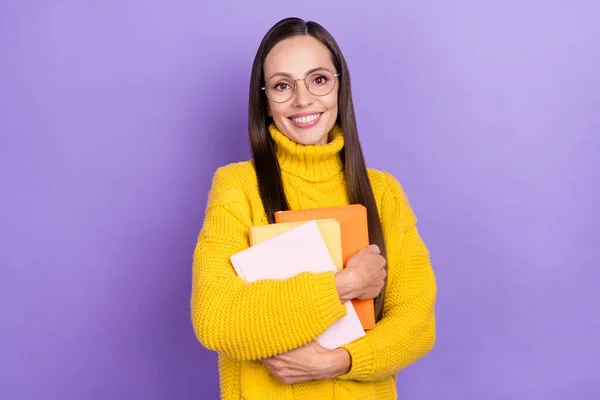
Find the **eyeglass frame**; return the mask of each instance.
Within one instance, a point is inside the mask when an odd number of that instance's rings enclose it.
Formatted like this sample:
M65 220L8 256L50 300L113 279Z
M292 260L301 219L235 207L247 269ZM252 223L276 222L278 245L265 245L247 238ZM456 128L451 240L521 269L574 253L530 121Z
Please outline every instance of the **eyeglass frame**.
M335 88L335 83L330 91L324 94L320 95L313 93L309 88L310 84L307 83L306 79L309 74L323 70L333 74L333 77L336 78L341 75L341 72L336 73L324 67L320 67L310 70L306 73L304 78L297 79L293 79L288 75L281 75L288 77L294 81L294 86L293 91L291 95L287 100L279 102L271 99L267 93L266 88L266 81L264 87L261 87L261 90L264 91L266 96L272 101L276 103L281 104L287 102L293 98L296 92L298 86L296 81L303 80L304 84L308 92L315 96L321 97L327 95L332 92ZM270 81L273 77L268 80Z

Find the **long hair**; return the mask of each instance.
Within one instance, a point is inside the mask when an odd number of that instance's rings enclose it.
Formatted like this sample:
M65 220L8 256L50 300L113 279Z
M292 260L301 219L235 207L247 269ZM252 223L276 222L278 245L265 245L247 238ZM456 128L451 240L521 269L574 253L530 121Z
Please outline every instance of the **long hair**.
M386 248L381 224L358 135L351 90L351 83L348 67L338 44L329 32L318 23L297 18L286 18L274 25L265 35L258 49L253 63L250 81L248 127L254 166L256 171L260 195L269 223L274 223L274 212L289 210L289 205L284 192L280 168L276 155L274 142L268 132L269 119L267 111L267 98L261 89L264 85L264 74L263 67L266 56L277 43L292 36L309 35L323 43L329 50L337 72L341 72L338 96L338 112L337 123L341 126L344 136L344 146L341 156L344 167L350 204L362 204L367 210L370 243L375 244L380 248L382 256L386 257ZM386 285L374 301L376 320L380 320L382 311Z

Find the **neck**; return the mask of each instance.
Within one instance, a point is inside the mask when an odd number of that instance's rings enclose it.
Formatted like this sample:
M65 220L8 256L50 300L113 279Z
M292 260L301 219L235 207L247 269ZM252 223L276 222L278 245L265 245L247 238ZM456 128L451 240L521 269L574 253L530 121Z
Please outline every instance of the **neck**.
M344 137L340 127L336 123L328 135L331 139L328 143L321 145L318 144L310 145L301 144L293 141L284 134L272 123L269 127L269 132L275 144L277 157L282 171L301 178L307 181L316 182L329 180L342 172L343 166L340 153L344 145Z

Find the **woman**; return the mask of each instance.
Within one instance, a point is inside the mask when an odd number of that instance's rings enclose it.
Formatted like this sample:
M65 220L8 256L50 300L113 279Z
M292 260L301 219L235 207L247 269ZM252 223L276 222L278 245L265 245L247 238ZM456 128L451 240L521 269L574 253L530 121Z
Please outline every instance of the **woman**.
M431 351L435 340L434 304L436 297L436 283L426 248L416 228L416 218L398 181L388 173L366 168L358 137L347 65L337 44L330 34L317 23L288 18L277 23L265 36L257 52L252 69L249 104L249 130L253 160L220 167L215 173L208 199L205 218L194 255L191 307L193 325L199 341L207 348L218 352L221 394L223 399L396 399L395 374ZM236 275L228 258L249 247L248 234L250 226L273 223L275 211L362 203L368 210L370 246L354 255L340 273L305 273L286 280L266 280L248 284ZM377 325L360 339L334 350L322 348L314 339L345 314L344 302L354 298L374 298Z

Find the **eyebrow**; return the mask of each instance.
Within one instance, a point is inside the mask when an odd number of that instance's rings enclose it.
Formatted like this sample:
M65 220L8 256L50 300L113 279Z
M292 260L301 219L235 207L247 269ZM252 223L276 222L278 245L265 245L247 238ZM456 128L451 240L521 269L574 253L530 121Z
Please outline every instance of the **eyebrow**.
M273 78L274 77L278 76L282 76L286 77L293 78L291 74L282 72L276 72L267 78L265 81L266 82ZM324 70L331 71L331 69L324 67L315 67L305 72L305 76L313 72L320 70Z

